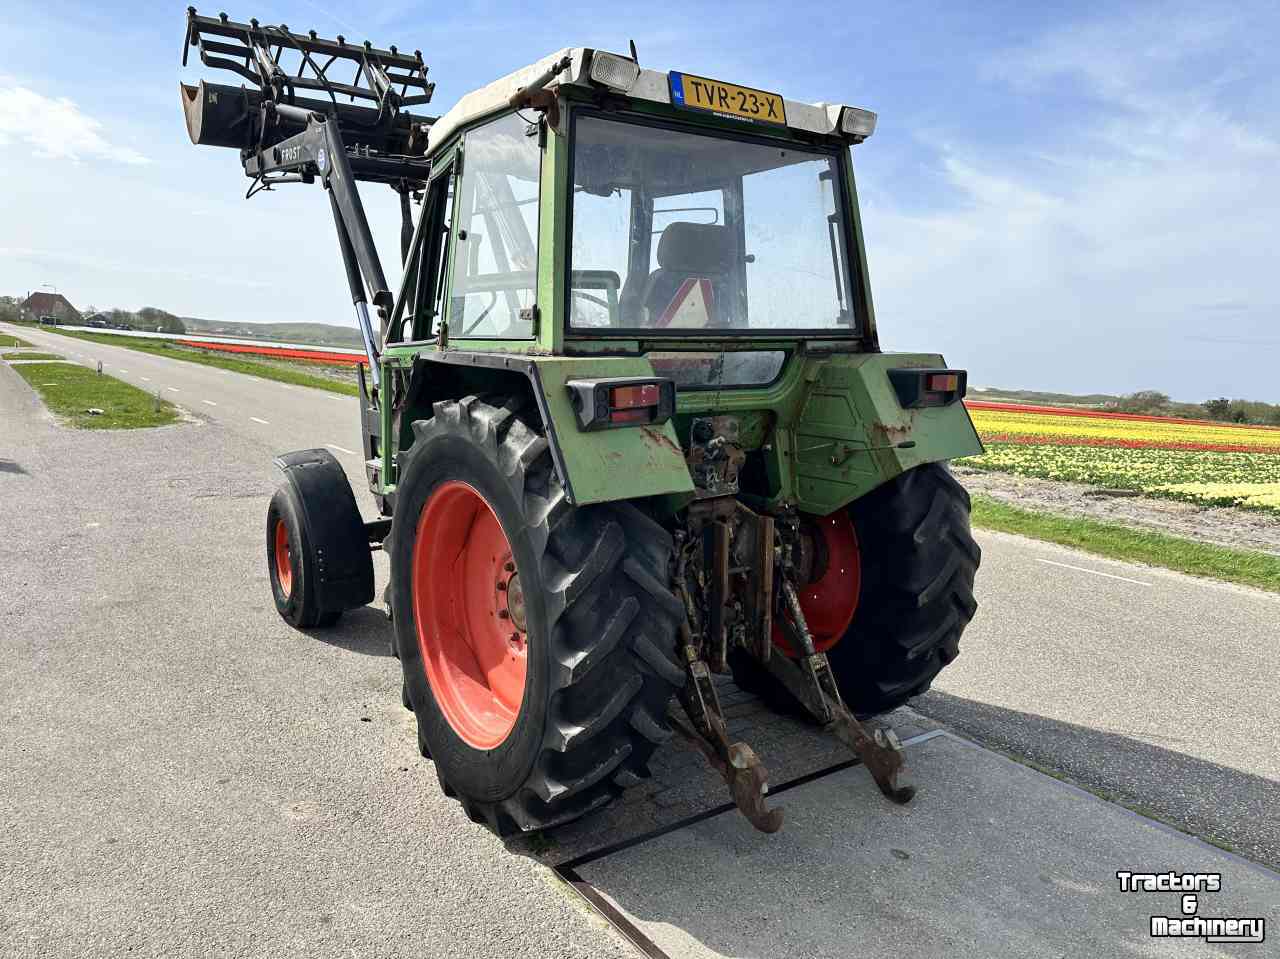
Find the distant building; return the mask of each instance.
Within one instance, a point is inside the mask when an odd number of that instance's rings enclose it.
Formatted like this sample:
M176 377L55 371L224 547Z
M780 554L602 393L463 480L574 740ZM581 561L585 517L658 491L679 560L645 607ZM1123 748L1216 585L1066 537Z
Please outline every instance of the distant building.
M19 307L20 314L24 319L37 320L43 317L52 316L64 323L78 323L81 318L79 311L61 294L56 293L38 292L30 295Z

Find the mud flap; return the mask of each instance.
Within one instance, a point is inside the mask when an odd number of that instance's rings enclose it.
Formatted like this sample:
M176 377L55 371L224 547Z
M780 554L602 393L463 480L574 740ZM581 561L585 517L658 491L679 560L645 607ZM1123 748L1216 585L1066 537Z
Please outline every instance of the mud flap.
M369 538L345 472L332 454L323 448L284 453L273 460L297 495L317 571L317 596L321 612L338 612L366 605L374 599L374 580Z

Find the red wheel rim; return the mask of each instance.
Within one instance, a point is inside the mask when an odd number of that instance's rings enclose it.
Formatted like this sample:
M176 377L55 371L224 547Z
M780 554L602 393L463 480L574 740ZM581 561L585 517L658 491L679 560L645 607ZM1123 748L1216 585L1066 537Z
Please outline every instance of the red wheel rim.
M801 608L818 652L826 652L840 640L848 629L857 607L860 589L860 552L854 527L848 513L842 510L822 518L815 518L811 528L814 537L822 539L817 548L822 557L822 568L817 578L799 590ZM782 629L775 622L772 633L773 643L790 657L799 655Z
M273 554L277 579L282 595L287 598L291 595L293 573L292 569L288 530L283 520L277 519L275 526L273 539L274 543Z
M437 704L456 734L475 749L492 749L502 743L513 729L523 700L527 666L527 637L523 595L510 544L492 508L474 488L460 481L447 481L435 490L420 514L412 560L413 611L425 672Z

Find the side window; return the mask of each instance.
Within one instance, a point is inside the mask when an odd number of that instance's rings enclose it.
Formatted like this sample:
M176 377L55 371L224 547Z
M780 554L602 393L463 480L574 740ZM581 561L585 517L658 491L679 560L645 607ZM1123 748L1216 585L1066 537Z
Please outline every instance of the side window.
M449 239L453 208L454 182L453 170L449 169L433 179L429 187L423 214L427 219L427 235L423 238L418 276L422 279L415 291L413 339L421 340L438 334L439 322L446 305L445 291L447 283Z
M571 278L570 321L574 327L599 328L618 325L620 291L624 289L623 278L630 276L629 261L634 255L637 246L631 238L637 227L634 221L635 207L632 191L624 187L615 187L602 196L583 189L575 195L574 214L580 228L574 231L573 261L584 268L573 270ZM637 287L642 285L645 274L637 277Z
M527 124L512 113L465 134L453 237L453 269L448 311L450 337L529 338L534 333L528 309L535 303L539 182L541 153L536 136L527 136Z

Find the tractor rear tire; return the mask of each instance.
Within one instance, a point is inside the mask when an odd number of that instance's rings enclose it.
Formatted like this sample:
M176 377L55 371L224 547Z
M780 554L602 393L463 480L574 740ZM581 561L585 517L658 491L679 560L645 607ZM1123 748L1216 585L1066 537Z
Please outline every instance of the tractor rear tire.
M872 715L891 711L928 690L934 678L959 655L960 637L977 609L973 588L982 553L970 530L971 497L945 465L934 463L913 468L852 504L850 510L860 548L862 582L860 599L848 631L827 654L842 695L857 714Z
M470 818L502 835L559 825L600 807L648 776L647 759L671 734L665 715L671 696L684 681L675 656L682 605L668 587L672 541L668 532L628 503L570 506L543 436L521 417L519 401L466 399L435 404L433 418L413 423L415 441L404 458L390 540L395 637L409 703L417 718L420 750L434 761L444 795L458 799ZM521 687L492 628L510 631L511 650L525 657ZM523 602L515 606L516 576ZM492 608L486 589L497 588Z
M857 537L861 583L857 604L847 630L826 653L843 698L855 714L866 717L889 712L928 690L937 674L958 656L961 635L977 609L972 587L982 554L970 531L970 497L944 464L934 463L912 468L851 504L848 510ZM734 652L734 676L740 686L763 697L772 706L788 712L805 711L773 677L743 652Z

